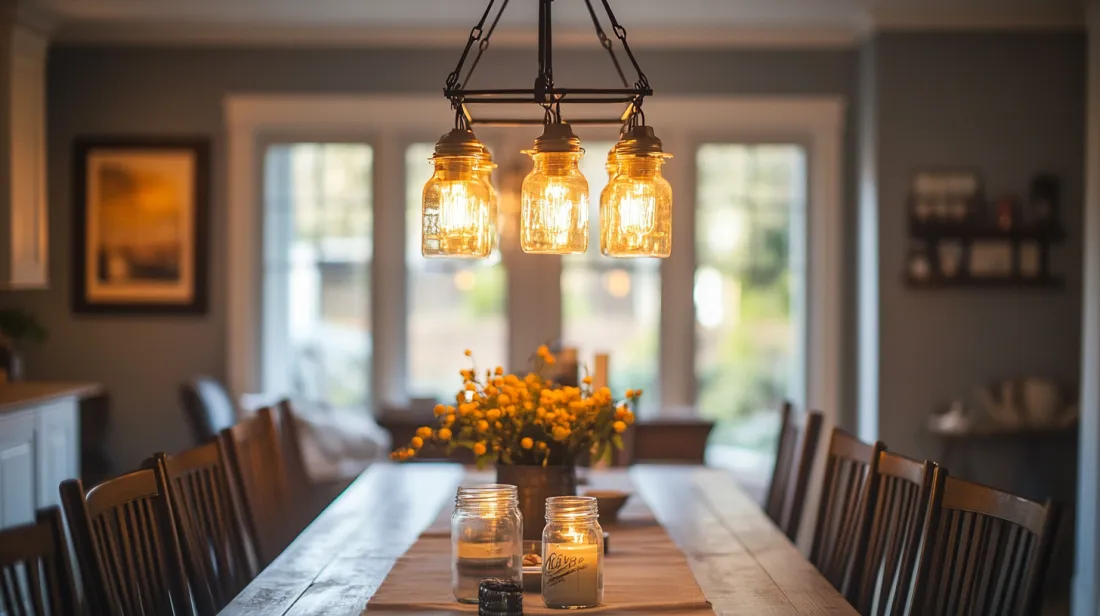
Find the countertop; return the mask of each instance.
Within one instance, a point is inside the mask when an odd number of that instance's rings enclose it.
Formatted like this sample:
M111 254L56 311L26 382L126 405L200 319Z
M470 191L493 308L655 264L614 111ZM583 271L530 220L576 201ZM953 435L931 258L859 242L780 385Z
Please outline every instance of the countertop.
M43 381L41 382L16 382L0 384L0 414L12 412L31 406L59 398L71 396L83 399L102 393L102 386L95 383L67 382L57 382Z

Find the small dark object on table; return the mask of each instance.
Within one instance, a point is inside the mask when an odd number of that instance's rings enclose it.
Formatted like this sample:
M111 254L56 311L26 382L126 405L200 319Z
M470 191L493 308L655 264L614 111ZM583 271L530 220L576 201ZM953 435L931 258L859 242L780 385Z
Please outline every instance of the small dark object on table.
M522 586L514 580L495 578L490 578L481 581L479 586L478 601L479 607L478 612L479 616L523 616Z

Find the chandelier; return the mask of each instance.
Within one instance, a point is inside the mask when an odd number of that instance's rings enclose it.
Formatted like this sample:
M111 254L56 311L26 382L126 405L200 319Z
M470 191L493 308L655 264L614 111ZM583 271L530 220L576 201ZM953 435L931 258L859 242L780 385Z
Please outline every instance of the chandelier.
M668 257L671 252L672 189L660 170L670 156L646 122L641 103L653 90L627 43L627 34L616 18L607 0L600 0L609 23L638 77L631 87L591 0L584 0L601 46L607 51L623 86L619 88L565 88L554 83L551 14L552 0L538 0L538 73L531 89L471 89L467 86L509 1L502 0L489 27L484 28L498 0L491 0L469 37L455 69L448 75L444 92L455 113L454 128L437 142L431 160L435 172L424 188L422 198L422 252L425 257L484 258L491 254L497 239L497 197L490 178L495 166L487 149L472 132L475 125L521 126L542 125L544 130L527 153L534 165L523 181L520 194L519 237L523 251L536 254L566 254L586 252L589 240L589 185L577 164L585 153L571 127L583 125L620 125L620 139L607 155L608 182L599 199L600 253L612 257ZM470 108L480 105L527 104L540 106L538 117L512 119L474 116ZM620 114L603 117L571 117L567 112L575 105L604 104L626 106ZM462 74L476 42L477 48L468 69Z

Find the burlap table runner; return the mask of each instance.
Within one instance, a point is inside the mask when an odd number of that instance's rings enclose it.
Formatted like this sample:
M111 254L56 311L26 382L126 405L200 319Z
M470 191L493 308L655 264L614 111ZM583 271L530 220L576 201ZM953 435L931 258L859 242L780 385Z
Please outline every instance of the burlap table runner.
M604 561L604 600L601 606L583 611L583 613L620 614L640 613L695 616L714 613L696 581L685 557L645 505L640 496L635 494L621 516L622 523L604 528L610 533L610 551ZM437 615L477 613L477 606L459 604L454 600L451 589L451 549L449 535L450 508L445 507L436 521L398 561L367 606L368 612ZM545 608L539 593L524 593L524 614L562 614L567 611Z

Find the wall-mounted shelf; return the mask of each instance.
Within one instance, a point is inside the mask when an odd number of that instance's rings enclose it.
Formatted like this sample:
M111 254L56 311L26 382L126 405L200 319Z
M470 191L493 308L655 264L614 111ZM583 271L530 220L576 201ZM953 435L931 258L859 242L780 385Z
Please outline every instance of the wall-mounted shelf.
M1027 289L1061 289L1064 285L1064 279L1049 276L1028 278L1018 277L1000 277L978 278L961 276L952 278L932 277L925 279L919 279L906 275L903 279L906 286L913 289L926 290L972 288L983 288L987 289L1004 288Z
M1065 237L1065 231L1058 226L1027 226L1017 225L1006 230L992 225L965 223L927 223L912 221L910 225L909 232L911 238L933 241L938 240L980 240L984 239L1018 241L1033 241L1051 243L1062 241Z

